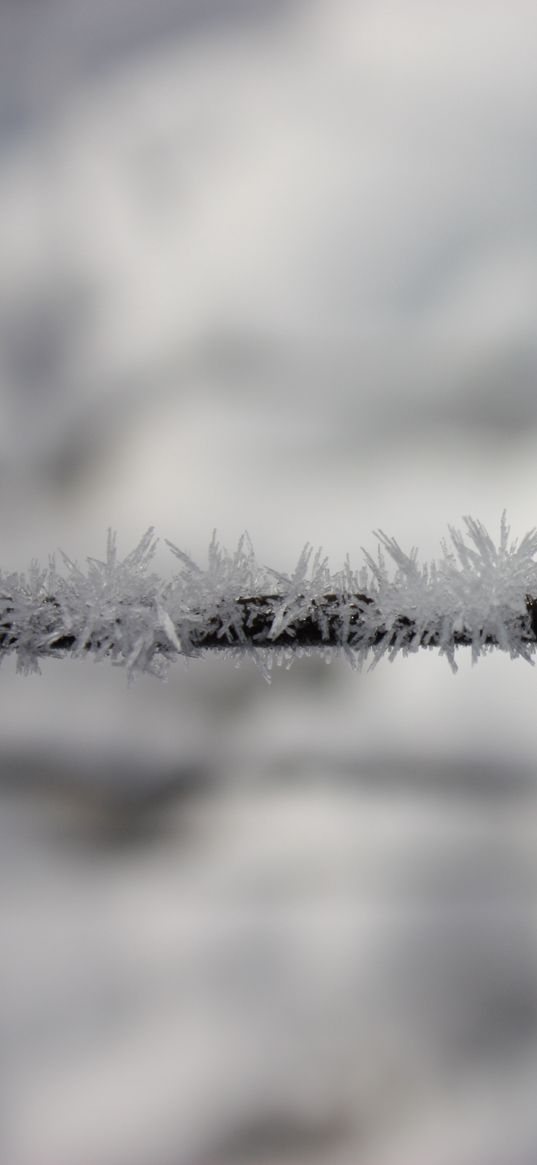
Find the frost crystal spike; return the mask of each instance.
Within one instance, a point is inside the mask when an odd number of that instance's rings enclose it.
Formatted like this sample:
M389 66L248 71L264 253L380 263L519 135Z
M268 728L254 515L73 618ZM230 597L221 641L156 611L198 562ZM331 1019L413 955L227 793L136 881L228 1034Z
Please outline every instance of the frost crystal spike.
M201 569L183 552L168 542L179 569L167 582L149 571L157 542L151 528L124 561L118 558L115 537L109 531L106 559L89 559L84 571L63 555L64 572L59 572L53 559L46 570L33 563L27 574L0 574L0 657L14 651L21 671L37 670L39 657L91 653L127 667L130 673L145 671L164 676L171 660L215 650L252 655L267 675L273 660L290 662L299 655L316 650L341 652L358 667L367 657L373 665L386 654L390 658L426 647L439 649L456 671L455 649L470 646L473 660L494 647L531 662L537 643L537 533L534 529L519 542L512 541L504 513L497 546L481 523L466 517L464 535L450 527L450 543L442 543L442 557L429 565L419 565L416 550L407 555L395 540L379 532L376 558L364 551L364 565L356 573L347 562L341 571L332 573L325 558L306 544L293 574L284 575L257 563L250 540L244 536L233 554L222 549L213 535L206 569Z

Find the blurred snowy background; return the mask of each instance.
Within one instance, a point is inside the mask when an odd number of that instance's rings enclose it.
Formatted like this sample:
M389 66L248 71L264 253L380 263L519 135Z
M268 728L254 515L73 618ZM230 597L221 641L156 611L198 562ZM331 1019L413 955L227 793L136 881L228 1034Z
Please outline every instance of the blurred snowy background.
M537 136L536 10L531 0L91 0L0 0L0 510L3 569L21 568L61 547L74 558L103 554L109 525L127 554L150 524L203 562L213 527L229 547L248 529L261 562L291 570L306 539L323 547L338 568L348 551L355 566L379 527L430 557L451 524L470 512L497 533L504 506L518 537L537 521ZM276 674L269 688L254 667L212 659L174 668L166 686L145 678L129 691L121 670L82 661L46 662L41 677L20 678L10 660L0 670L0 1160L11 1165L402 1165L527 1165L537 1159L537 761L536 674L526 664L492 656L473 670L463 654L459 674L426 652L362 675L313 659ZM157 569L174 570L164 546Z

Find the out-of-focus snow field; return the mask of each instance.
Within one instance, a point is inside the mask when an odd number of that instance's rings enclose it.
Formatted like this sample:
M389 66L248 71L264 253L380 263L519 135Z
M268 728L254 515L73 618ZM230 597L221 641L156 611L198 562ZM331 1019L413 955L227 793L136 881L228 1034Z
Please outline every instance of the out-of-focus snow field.
M535 8L530 0L280 1L175 0L2 0L0 21L0 500L3 569L19 569L61 546L72 558L103 554L109 525L127 553L149 525L203 561L213 527L228 546L247 528L260 559L281 570L292 568L305 541L323 545L334 566L374 548L373 527L434 556L449 524L471 512L496 532L505 506L517 537L537 522L537 199ZM311 658L276 674L269 688L253 666L209 659L174 668L167 685L145 678L129 690L121 670L71 659L44 664L41 677L19 678L10 660L0 670L0 1161L13 1165L371 1165L527 1165L537 1159L537 735L535 670L495 654L473 669L464 654L457 677L432 652L361 674ZM174 564L163 546L157 569L171 573Z

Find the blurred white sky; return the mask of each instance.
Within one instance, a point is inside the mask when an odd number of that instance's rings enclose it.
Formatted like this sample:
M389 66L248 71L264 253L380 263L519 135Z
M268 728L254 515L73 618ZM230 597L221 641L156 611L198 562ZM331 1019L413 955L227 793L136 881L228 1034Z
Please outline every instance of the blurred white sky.
M182 37L179 5L176 32L93 72L74 74L61 100L5 141L0 160L0 322L2 333L0 461L4 474L5 551L22 563L63 543L68 551L97 553L107 524L117 527L128 546L148 524L201 554L215 525L224 541L234 541L245 527L263 553L285 568L307 538L338 557L357 548L379 525L431 553L450 522L469 511L496 526L505 505L519 534L534 521L531 508L536 417L534 311L537 295L534 119L537 85L531 50L536 11L530 3L335 3L276 6L272 20L229 20ZM50 67L59 51L49 43Z

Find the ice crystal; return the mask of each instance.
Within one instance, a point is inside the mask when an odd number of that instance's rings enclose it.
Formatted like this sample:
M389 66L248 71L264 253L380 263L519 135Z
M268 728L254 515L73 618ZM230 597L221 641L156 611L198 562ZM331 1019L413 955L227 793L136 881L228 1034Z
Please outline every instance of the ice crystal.
M395 539L378 531L376 556L364 551L364 565L355 572L347 559L342 571L332 572L325 556L306 545L293 572L287 575L258 563L248 535L244 535L233 553L222 548L213 534L205 570L172 543L168 543L179 569L166 581L150 570L157 542L152 528L123 561L118 556L115 536L109 532L105 559L88 559L84 570L62 554L63 571L51 560L47 570L33 562L27 574L0 574L0 655L14 651L21 670L35 669L40 656L65 652L107 657L133 674L143 670L164 677L171 660L220 647L240 659L245 653L253 657L269 679L273 664L288 666L298 656L316 649L331 657L338 650L359 666L367 657L373 667L382 657L436 646L456 671L455 650L462 645L470 646L473 660L494 647L532 662L537 618L537 533L534 529L519 542L512 540L504 514L497 546L481 522L466 517L464 534L451 527L439 561L420 565L416 549L406 554Z

